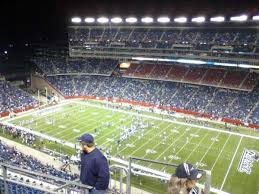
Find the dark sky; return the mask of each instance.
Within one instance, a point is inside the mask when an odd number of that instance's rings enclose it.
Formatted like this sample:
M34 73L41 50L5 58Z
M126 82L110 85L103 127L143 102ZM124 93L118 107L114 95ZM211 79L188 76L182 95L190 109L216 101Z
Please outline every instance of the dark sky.
M148 14L156 16L161 15L176 16L182 14L189 16L204 14L207 16L219 14L227 15L244 13L255 14L259 14L259 0L255 1L241 0L232 0L210 1L200 0L196 1L192 0L168 0L148 1L134 0L130 1L122 0L118 1L112 0L69 0L71 1L63 0L22 0L16 1L8 0L8 1L0 3L0 22L1 26L0 33L0 44L5 44L20 41L29 41L38 39L40 37L48 37L51 39L60 39L64 36L66 28L70 21L70 18L75 15L84 16L98 16L103 15L112 16L116 15L127 16L131 14L141 16Z

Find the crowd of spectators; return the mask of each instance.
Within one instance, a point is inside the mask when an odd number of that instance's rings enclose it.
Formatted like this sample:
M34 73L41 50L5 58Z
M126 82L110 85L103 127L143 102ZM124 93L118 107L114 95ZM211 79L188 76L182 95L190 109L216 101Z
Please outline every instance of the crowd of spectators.
M132 64L122 76L131 77L158 79L169 80L183 82L188 83L205 85L212 86L219 86L223 88L239 89L246 90L252 90L256 86L258 79L258 74L247 71L234 70L228 69L219 68L197 67L181 65L171 65L149 64Z
M115 45L122 47L137 48L151 48L170 49L180 44L188 45L195 50L210 50L214 46L231 46L234 52L246 52L253 53L258 43L258 31L251 29L240 29L236 30L232 29L228 29L220 30L216 28L214 29L184 29L156 28L152 27L146 28L136 27L126 28L103 28L97 27L95 28L69 28L69 40L70 46L84 46L89 45L92 47L115 47Z
M127 78L121 78L102 76L83 76L54 76L48 77L49 82L59 89L64 96L92 96L117 99L122 99L132 101L145 102L159 106L172 107L203 113L207 113L219 118L224 117L241 120L244 122L259 124L258 120L259 112L259 106L257 105L259 93L258 85L252 92L239 91L206 86L202 86L180 83L155 80L146 80Z
M118 64L118 60L108 59L86 58L71 58L67 59L51 58L35 58L32 60L45 74L49 75L54 74L67 74L76 73L104 75L111 75L111 74Z
M19 128L3 125L0 123L0 129L4 130L3 131L3 133L7 133L8 134L13 138L17 138L21 139L22 143L23 143L29 146L33 146L35 142L36 138L34 135L28 132L18 129Z
M17 150L13 147L10 147L0 141L0 154L1 160L12 165L21 167L21 168L29 170L46 174L62 178L68 180L74 180L79 177L78 176L64 171L58 170L51 165L46 165L42 164L39 160L30 155L25 155Z
M0 79L0 113L7 112L12 112L19 109L19 110L23 110L27 107L32 106L36 106L38 102L29 94L24 91L13 86L8 82L3 80L1 81Z

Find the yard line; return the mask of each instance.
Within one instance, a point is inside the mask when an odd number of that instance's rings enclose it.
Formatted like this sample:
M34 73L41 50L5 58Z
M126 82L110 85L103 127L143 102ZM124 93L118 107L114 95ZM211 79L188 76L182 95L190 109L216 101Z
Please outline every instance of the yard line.
M73 125L75 129L80 128L81 131L81 128L87 129L88 128L92 128L92 126L96 126L94 127L97 128L103 125L101 124L97 126L94 125L96 125L95 121L97 120L95 119L91 119L91 122L87 122L89 123L89 125L85 125L79 124ZM69 133L63 134L63 135L58 138L60 138L64 139L65 137L69 136L74 133L71 129L71 128L68 129L72 131ZM85 133L87 131L85 131L81 133L80 132L79 136ZM105 119L107 118L104 118L99 121L106 121ZM68 139L70 140L74 139L72 138ZM83 127L78 127L78 126L82 126ZM89 132L91 131L93 130L89 130ZM79 121L82 119L77 120ZM78 136L78 135L79 134L75 135ZM70 122L73 123L75 122ZM76 121L75 123L77 123Z
M109 130L111 131L109 132L103 136L99 137L101 138L105 137L111 134L111 133L115 133L113 132L117 130L117 129L113 130ZM105 145L107 143L108 143L110 142L106 140L106 141L99 145L99 147ZM132 122L129 118L129 120L130 121L126 122L126 126ZM115 137L115 138L120 136L120 135L118 132L116 136ZM130 117L129 114L127 118ZM118 123L117 121L116 123Z
M243 134L235 132L227 131L220 129L209 127L207 127L199 125L186 123L178 121L174 121L170 119L162 119L155 116L145 115L143 113L142 117L148 118L152 119L157 120L168 122L186 126L204 129L210 131L214 131L229 134L235 135L241 137L245 137L253 139L259 140L259 136L255 136ZM100 108L113 110L119 112L128 112L128 114L136 115L137 113L121 110L111 108L103 107L100 106L87 103L84 103L90 105L88 106L96 107ZM83 104L82 102L78 102L74 101L76 102L74 103Z
M155 160L157 160L162 156L163 156L164 153L173 145L183 136L185 135L185 133L189 130L185 130L179 137L172 142L170 146L169 146L162 152L160 154ZM158 145L159 147L159 144L154 147L153 148L153 149L157 147ZM147 154L146 154L142 157L144 158ZM153 164L149 164L148 166L152 165Z
M55 116L52 114L56 113L54 114L60 113L62 112L54 112L41 116L40 116L36 118L32 115L36 114L34 113L36 112L32 112L28 115L26 116L33 116L33 118L35 123L35 121L37 121L41 120L47 117L51 117ZM69 109L73 110L77 108L78 107L69 107ZM22 126L27 128L29 128L27 127L31 124L26 124ZM24 117L19 117L21 118L17 118L13 121L18 120L20 119ZM28 118L30 120L31 118L32 117ZM18 124L15 126L19 126ZM23 119L26 120L28 119ZM18 122L20 121L16 121ZM39 126L41 126L40 124Z
M208 153L211 148L215 143L217 141L213 141L212 143L207 150L203 156L200 160L199 163L203 162L202 161ZM216 140L218 138L221 133L218 133L216 137Z
M210 171L212 172L213 168L214 168L218 160L224 149L227 144L227 143L229 140L231 135L229 135L228 138L224 144L224 145L221 150L216 159Z
M155 128L148 130L145 134L145 135L150 133L151 132L155 131L157 129ZM126 147L122 149L118 152L116 154L120 153L129 147L124 146ZM129 143L133 144L138 141L140 140L138 139L134 140L136 141L130 142ZM161 121L160 124L157 126L161 126L163 124Z
M67 122L66 124L66 128L71 129L71 126L75 126L73 127L75 128L82 125L81 123L80 125L78 121L79 121L83 118L82 117L78 119L77 119L72 122ZM45 134L50 135L50 133L51 133L56 130L57 130L55 127L54 129L48 130L45 132ZM58 120L57 124L59 125L62 123L58 124L58 122L61 122L59 121L63 119L58 119ZM101 113L99 116L100 117L95 117L97 118L102 117ZM84 127L89 127L89 125L84 125ZM91 117L92 116L88 116L86 117L87 119ZM94 121L97 119L92 119L90 120ZM74 125L74 123L78 123L79 124ZM107 111L103 111L101 112L105 112ZM71 124L68 124L69 123Z
M118 119L120 115L117 116L113 117L109 118L111 119L106 120L104 120L108 118L104 117L103 117L104 119L100 121L105 122L112 122L113 121L115 117L117 118L118 116ZM103 124L103 123L100 124L94 128L98 128L104 125ZM96 124L97 123L92 123L94 124L84 126L84 127L88 127ZM81 133L76 136L80 136L84 134L85 132L85 131ZM67 140L68 141L72 141L70 140L74 139L74 137ZM99 138L97 136L96 140L97 140L102 137L103 136L99 137ZM106 112L102 113L105 114L105 113ZM104 136L106 134L105 132ZM120 121L116 122L117 123ZM102 116L104 115L100 115ZM68 136L67 134L66 136Z
M38 117L39 118L34 119L34 121L39 121L40 119L40 125L38 125L36 126L38 127L33 129L38 129L43 127L46 128L46 124L43 119L47 117L51 117L57 119L57 123L58 122L63 119L58 119L58 117L54 115L53 116L54 113L50 113L50 114ZM79 107L68 107L68 110L64 111L66 112L64 113L71 112L77 109ZM24 127L28 128L28 125L24 125ZM56 113L55 114L59 113L61 114L61 112L54 112ZM49 129L48 131L50 131Z
M190 143L186 141L185 144L180 148L182 149L179 149L175 155L177 156L179 152L183 149L184 149L184 147L188 144ZM197 134L200 132L200 129L199 129L194 133ZM167 167L163 167L161 171L165 169ZM192 140L193 136L190 138L190 142ZM170 162L174 159L170 159L169 162ZM171 146L171 145L170 144L170 146Z
M189 159L192 154L200 145L203 141L209 134L209 132L207 132L206 135L204 135L200 142L198 142L200 143L196 145L196 146L191 152L185 160L185 162Z
M143 144L137 149L135 150L131 153L130 154L131 156L138 151L143 147L148 144L151 140L155 139L158 135L162 133L167 129L173 125L171 124L170 124L162 130L161 129L160 133L159 133L155 136L154 134L153 138L151 138ZM121 152L122 150L117 153L117 154Z
M243 138L244 137L241 137L237 147L233 156L230 164L226 174L225 176L222 184L220 190L222 190L225 183L227 177L230 171L232 165L235 157L240 146L241 142Z
M113 132L117 129L114 128L114 130L109 130L109 131L98 138L99 140L110 135L110 134L115 133ZM120 120L116 122L112 121L115 119L113 118L110 120L108 121L111 122L115 125L120 122L122 122ZM109 141L106 140L105 142L97 146L99 147L103 145ZM128 122L125 123L129 124L131 122L130 118ZM116 117L120 118L122 116L120 115L116 116ZM98 127L101 126L100 124Z

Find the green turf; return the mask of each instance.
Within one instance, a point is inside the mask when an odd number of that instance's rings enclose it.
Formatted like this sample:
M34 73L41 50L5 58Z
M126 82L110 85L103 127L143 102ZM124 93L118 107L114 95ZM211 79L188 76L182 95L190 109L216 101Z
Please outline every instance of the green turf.
M239 136L187 126L180 124L147 118L140 116L132 115L133 111L126 113L118 112L103 108L90 107L80 102L81 104L74 103L71 105L65 105L57 112L48 114L44 116L39 116L32 113L31 115L16 119L12 123L19 125L21 120L27 120L34 118L34 124L24 124L23 126L39 131L48 135L74 143L79 136L87 132L96 135L96 139L97 145L105 149L111 149L111 155L122 157L126 159L133 156L173 163L179 163L186 161L195 164L200 164L199 168L212 171L212 187L218 188L231 193L240 194L247 193L256 194L259 190L259 162L255 162L250 175L238 172L237 167L244 148L253 149L259 149L259 141L251 138L242 138ZM139 139L140 132L135 134L127 140L123 142L118 146L116 141L119 137L122 130L122 126L130 126L132 122L135 118L139 118L150 126L145 129L143 138ZM149 167L170 173L175 169L159 165L139 163ZM150 191L155 188L154 184L150 184L147 178L141 181L141 187ZM45 123L49 120L55 120L55 125ZM139 178L135 178L133 182L140 185ZM57 149L57 145L49 145L50 148ZM146 153L148 149L153 150L155 153ZM160 193L156 188L154 193ZM233 156L234 159L232 165L230 166ZM67 152L66 147L61 150ZM230 167L230 170L227 176L226 173ZM223 183L225 175L227 180ZM112 126L107 126L108 121ZM130 148L129 144L135 146ZM248 134L253 134L248 130ZM214 137L218 141L213 141ZM97 134L94 133L97 128ZM157 116L155 113L151 115ZM236 149L237 153L234 157ZM69 153L73 153L70 149Z

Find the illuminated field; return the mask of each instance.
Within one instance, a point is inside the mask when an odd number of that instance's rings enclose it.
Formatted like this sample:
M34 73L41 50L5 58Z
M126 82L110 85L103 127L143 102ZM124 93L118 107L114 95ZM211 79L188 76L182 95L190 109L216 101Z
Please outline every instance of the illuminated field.
M156 119L144 116L133 111L121 112L109 109L103 106L93 107L78 101L71 104L58 107L55 112L45 112L45 114L39 115L33 113L28 116L11 121L18 125L22 124L21 120L31 120L33 117L33 123L29 124L23 123L23 126L66 141L74 143L79 136L87 132L92 133L95 137L97 145L105 150L105 152L110 151L111 155L115 156L119 156L126 159L130 156L143 157L149 159L159 160L165 162L176 163L180 163L184 161L198 165L199 168L212 171L212 187L236 194L246 193L249 194L256 194L259 189L259 162L253 162L252 173L248 175L244 173L238 172L237 168L244 149L255 150L259 151L259 141L253 138L243 137L240 135L230 134L223 131L212 131L182 124L176 124L173 120L169 122L158 117ZM141 123L146 126L143 130L139 130L126 140L118 142L121 135L125 128L131 128L132 122ZM160 166L151 165L148 167L171 173L175 170L168 168L164 168ZM146 187L153 189L151 185ZM158 190L153 193L160 193Z

